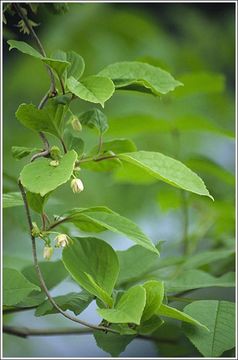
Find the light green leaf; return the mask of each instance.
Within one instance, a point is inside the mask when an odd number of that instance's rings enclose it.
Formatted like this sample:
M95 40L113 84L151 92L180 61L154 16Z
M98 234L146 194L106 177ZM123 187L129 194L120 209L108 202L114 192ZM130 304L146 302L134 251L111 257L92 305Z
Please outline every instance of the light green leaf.
M28 204L32 210L33 210L36 212L41 214L43 211L45 205L47 201L50 194L49 193L43 197L40 194L32 193L28 191L27 190L26 196L27 194L27 198Z
M164 304L162 304L158 311L158 315L168 317L192 324L201 327L206 330L207 334L208 333L207 328L204 324L203 326L203 322L201 319L201 322L198 321L194 318L185 313L180 311L177 309L176 309Z
M56 71L56 72L59 77L63 74L65 70L70 64L68 61L60 59L60 60L56 58L56 59L49 58L42 55L36 50L25 42L13 40L9 40L8 43L10 45L9 50L15 48L21 52L34 57L41 60L46 64Z
M142 319L143 322L150 319L154 314L156 314L160 307L162 303L164 296L164 286L163 282L154 280L150 280L143 284L144 289L145 287L146 293L146 303L143 314Z
M107 117L106 116L103 112L98 109L93 109L80 114L78 115L79 119L82 125L84 125L90 128L95 128L98 130L99 134L103 134L107 131L108 127Z
M160 259L156 254L141 246L135 245L126 250L121 251L117 251L120 266L120 270L118 278L117 284L120 285L128 281L132 281L142 276L152 270L154 266L159 263Z
M111 151L115 154L126 152L132 152L137 150L136 147L136 146L132 140L123 138L118 138L120 139L115 139L108 141L104 141L102 145L101 152L104 153L110 151ZM90 154L94 154L97 153L98 147L99 146L95 146L90 152Z
M226 250L220 249L222 250L217 249L219 250L211 250L202 252L188 257L182 265L183 269L185 270L202 267L202 266L224 259L233 254L234 254L234 250L232 249Z
M19 160L37 151L41 151L41 149L37 148L33 148L17 146L14 146L10 149L12 150L12 154L14 158Z
M44 108L39 110L35 105L31 104L21 104L18 108L16 115L17 119L26 127L37 132L42 131L53 135L59 138L62 138L64 116L67 110L68 106L57 101L59 99L55 98L48 101L48 104Z
M190 191L197 194L207 196L213 199L209 193L204 183L200 177L182 163L174 159L157 152L140 151L136 152L122 154L118 155L120 159L133 164L143 169L148 173L158 179L168 183L173 186L181 188L185 190Z
M160 254L156 248L149 238L141 231L139 227L130 220L108 209L101 207L101 209L97 208L80 209L74 209L73 212L69 212L64 222L71 222L73 223L82 230L91 231L90 226L95 224L102 231L106 229L116 233L122 234L126 236L141 246L157 254ZM87 222L90 225L87 229ZM94 225L93 228L94 232Z
M106 68L99 72L98 76L105 76L111 78L114 83L116 88L123 88L147 92L157 95L164 94L174 90L178 86L184 85L182 83L174 79L168 72L163 70L158 67L153 66L145 63L135 62L118 62L120 63L115 63L108 66Z
M45 159L40 159L25 166L20 174L20 179L22 183L30 192L39 194L43 197L44 196L51 191L55 190L56 188L65 183L69 180L73 172L75 162L77 159L77 154L73 149L64 155L59 161L59 165L55 167L50 165L51 160Z
M72 75L67 81L67 86L70 91L75 95L83 100L88 101L94 103L99 103L103 108L105 103L113 94L115 89L113 82L109 78L100 76L92 76L88 77L80 82L76 80Z
M59 296L53 298L56 303L59 307L65 311L68 310L73 311L75 315L81 314L80 313L84 310L85 310L92 301L93 300L93 296L89 294L85 291L81 291L80 293L74 293L76 292L69 293L65 295ZM37 308L35 312L35 316L42 316L50 314L54 314L58 312L53 306L50 302L51 301L47 300L44 302L39 306Z
M24 205L21 194L20 192L9 192L11 193L7 193L3 194L3 208L7 208L11 207L22 206Z
M145 305L146 301L146 290L141 286L139 285L131 288L123 294L118 302L113 309L97 309L97 311L102 318L112 323L134 323L139 325Z
M184 309L185 313L193 317L198 321L202 321L210 331L209 333L202 328L193 328L187 324L182 325L186 335L189 339L202 354L205 358L216 357L220 357L224 351L231 349L235 346L235 304L227 301L207 300L203 300L199 301L196 301L188 305Z
M70 64L70 65L67 69L67 76L68 78L72 76L73 77L77 80L82 76L84 72L85 66L84 60L80 55L73 51L69 51L68 53L67 51L67 60Z
M73 242L63 250L63 261L66 268L77 283L83 288L103 301L105 301L105 297L102 298L102 294L95 285L95 284L110 296L111 296L119 271L119 265L116 253L111 246L102 240L90 237L84 238L73 238ZM94 283L92 285L92 282L88 275L93 279Z
M3 304L9 306L14 305L18 303L29 295L32 291L37 290L35 291L40 291L40 288L34 284L28 281L21 273L14 269L6 268L4 268L3 275Z
M113 357L117 357L125 350L127 346L135 337L136 336L131 335L123 335L111 333L110 332L106 333L96 330L98 331L93 331L93 334L96 341L98 347L102 349L104 351L108 353Z
M57 260L59 261L51 262L39 262L39 266L48 289L52 289L65 279L68 275L67 271L65 269L61 260ZM32 283L36 285L40 286L40 283L34 266L30 265L22 269L22 271L23 275Z
M218 278L211 275L203 271L199 270L187 270L176 278L165 282L166 292L181 292L190 290L194 289L212 287L235 287L235 273L230 272Z
M98 296L104 303L109 305L109 307L112 307L113 303L113 300L111 296L109 296L107 292L103 289L96 283L91 275L86 272L85 273L85 274L95 291L98 295Z
M40 292L33 291L33 292L29 294L25 299L20 302L16 304L16 308L29 308L34 306L34 307L39 305L44 302L46 298L46 294L42 291L39 293Z
M71 76L78 80L82 75L84 71L85 67L85 64L83 59L80 55L73 51L65 52L61 50L57 50L52 54L52 58L67 62L70 64L67 68L66 70L67 70L65 74L68 78Z
M15 48L21 52L39 59L42 59L43 57L39 52L32 47L26 43L21 41L11 40L9 40L6 42L10 45L9 50L11 50Z
M147 172L145 172L143 168L139 168L139 167L131 163L125 161L120 163L122 163L122 166L115 171L113 175L114 180L120 183L145 185L150 184L156 183L157 181L154 177Z

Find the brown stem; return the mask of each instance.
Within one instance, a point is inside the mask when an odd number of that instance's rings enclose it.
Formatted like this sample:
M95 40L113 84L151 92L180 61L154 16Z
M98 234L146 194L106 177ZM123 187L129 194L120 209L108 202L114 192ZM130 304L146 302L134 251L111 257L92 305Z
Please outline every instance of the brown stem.
M34 264L40 283L42 289L55 309L65 317L72 321L88 327L93 329L107 331L116 333L118 332L114 330L103 326L98 326L79 319L64 312L57 304L51 296L48 289L46 285L39 266L38 261L36 249L36 245L35 238L32 233L33 226L30 212L26 195L25 191L23 186L19 180L18 184L23 200L26 212L27 219L30 232L31 239L32 245L32 252L33 256Z
M29 336L46 336L67 335L90 335L92 334L92 330L88 329L78 328L68 328L46 329L35 329L23 327L5 325L4 327L3 325L3 332L9 334L21 337L26 338ZM137 334L136 337L143 339L172 344L176 343L176 341L169 339L162 339L158 337L151 335L146 336L146 335Z

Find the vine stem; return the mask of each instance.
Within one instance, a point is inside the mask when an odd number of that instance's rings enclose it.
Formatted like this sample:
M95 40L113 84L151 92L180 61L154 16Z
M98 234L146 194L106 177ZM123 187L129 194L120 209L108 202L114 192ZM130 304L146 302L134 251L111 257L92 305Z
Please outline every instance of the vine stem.
M67 335L91 335L93 330L81 328L68 328L46 329L35 329L31 328L14 326L10 326L6 325L7 326L3 326L3 332L9 334L21 337L26 338L29 336L46 336ZM155 336L149 336L138 334L135 336L142 339L156 341L170 344L171 343L173 344L177 342L176 341L168 339L161 339Z
M31 238L32 246L32 252L33 256L34 264L40 283L42 289L55 309L65 317L72 321L93 329L111 332L115 333L119 333L116 330L102 326L98 326L94 324L89 323L83 320L81 320L76 317L70 315L61 309L54 300L51 296L48 289L46 285L39 266L37 255L35 238L32 233L33 226L29 207L26 195L25 190L20 180L19 179L18 183L24 204L25 209Z

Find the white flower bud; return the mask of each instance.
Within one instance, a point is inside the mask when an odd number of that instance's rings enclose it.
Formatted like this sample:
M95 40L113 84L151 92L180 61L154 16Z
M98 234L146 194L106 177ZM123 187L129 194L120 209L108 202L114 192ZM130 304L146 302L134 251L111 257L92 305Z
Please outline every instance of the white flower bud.
M65 234L59 234L55 239L56 241L56 245L54 246L59 247L64 247L68 245L69 243L69 239L67 235Z
M50 260L50 259L52 256L54 250L53 247L50 246L46 246L44 247L43 256L45 260Z
M83 184L81 180L77 178L78 179L73 179L71 182L71 186L72 190L74 193L78 193L84 190L84 188Z
M74 115L72 116L71 125L75 131L81 132L82 130L82 126L77 116Z

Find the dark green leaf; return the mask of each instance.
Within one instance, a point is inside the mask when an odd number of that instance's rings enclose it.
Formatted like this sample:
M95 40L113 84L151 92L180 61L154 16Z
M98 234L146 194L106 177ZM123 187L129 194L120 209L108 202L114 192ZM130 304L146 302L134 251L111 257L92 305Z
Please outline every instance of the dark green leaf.
M63 249L63 261L66 268L78 284L92 294L98 297L103 301L107 303L111 306L112 304L111 294L118 276L119 269L119 265L116 253L111 246L102 240L96 238L89 237L85 238L73 238L73 242Z
M65 269L61 260L57 260L59 261L51 262L40 262L39 265L40 268L47 287L48 289L52 289L53 288L65 279L68 275L67 271ZM25 267L22 271L23 275L31 282L36 285L40 286L40 283L34 266L32 265Z
M37 151L41 151L41 149L35 148L24 147L18 146L13 146L11 150L12 150L12 154L14 158L19 160Z
M235 304L227 301L205 300L196 301L188 305L184 308L184 312L206 325L210 332L205 331L202 327L194 328L185 323L183 326L186 335L195 346L203 355L203 356L208 358L213 357L220 357L224 351L231 349L235 346Z
M43 212L44 206L49 196L49 193L43 197L40 194L32 193L28 191L27 190L26 196L27 194L27 200L30 207L30 208L36 212L41 214Z
M58 306L65 311L69 310L73 311L75 315L77 315L81 313L84 309L86 309L93 299L93 296L89 294L85 291L81 291L83 292L77 293L72 292L65 295L54 297L54 300ZM35 314L35 316L42 316L50 314L54 314L58 312L53 306L49 300L47 300L39 306L37 308Z
M96 341L98 347L108 353L113 357L118 357L126 348L129 343L133 340L135 336L131 335L123 335L111 333L110 332L106 333L97 330L93 332L94 337Z
M98 109L93 109L80 114L79 115L79 119L82 125L84 125L90 128L96 128L100 134L104 134L107 130L108 128L108 124L106 115L101 111Z
M32 291L37 290L35 291L40 291L40 288L31 282L26 279L21 273L14 269L6 268L4 268L3 275L3 304L8 306L15 305L21 301L29 295Z

